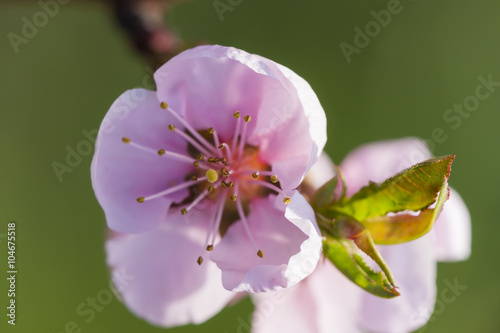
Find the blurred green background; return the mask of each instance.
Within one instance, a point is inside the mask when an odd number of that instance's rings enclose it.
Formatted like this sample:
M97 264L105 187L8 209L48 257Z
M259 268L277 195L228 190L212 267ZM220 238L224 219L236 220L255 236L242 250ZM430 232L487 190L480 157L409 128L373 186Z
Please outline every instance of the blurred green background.
M369 141L415 135L431 141L434 128L442 128L448 139L433 146L435 155L457 154L450 184L461 193L471 212L473 224L473 256L465 263L439 264L438 287L444 289L444 281L456 279L469 287L427 325L425 332L499 332L500 293L498 255L498 235L500 231L495 204L500 183L498 175L500 131L500 88L479 104L479 108L454 129L443 118L444 111L473 94L480 75L500 82L500 3L496 0L401 1L402 10L348 63L339 46L341 42L353 44L355 26L361 27L373 20L370 11L386 9L389 1L294 1L244 0L220 20L210 0L178 4L168 15L169 23L187 40L203 40L236 47L265 56L291 68L306 79L316 91L328 115L329 139L326 150L338 163L352 148ZM0 281L0 331L63 333L67 322L75 321L84 332L165 332L135 317L115 299L88 324L75 312L77 306L108 286L109 278L104 255L105 219L91 188L89 171L92 154L87 155L59 181L52 168L53 161L65 163L68 146L74 149L86 138L81 131L97 129L110 104L126 89L141 86L147 74L145 60L134 52L105 3L75 0L60 6L59 12L15 53L7 37L10 31L20 35L24 16L30 19L41 9L36 1L0 1L0 148L0 233L5 233L10 219L17 222L18 269L17 326L8 328L5 315L7 283L4 277ZM253 305L247 300L225 310L203 325L172 329L167 332L235 332L238 326L237 317L249 318ZM0 276L5 276L7 257L5 239L0 238Z

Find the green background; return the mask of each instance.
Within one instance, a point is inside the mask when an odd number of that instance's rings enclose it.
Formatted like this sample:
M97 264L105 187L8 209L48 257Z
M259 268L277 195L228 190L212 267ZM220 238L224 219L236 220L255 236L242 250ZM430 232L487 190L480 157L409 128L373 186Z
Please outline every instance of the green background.
M353 43L355 25L361 28L372 19L369 11L387 8L388 1L294 1L244 0L220 20L210 1L194 1L179 5L168 15L169 21L186 40L203 40L236 47L268 57L293 69L313 86L327 113L329 139L326 150L338 163L352 149L364 142L412 135L431 140L434 128L442 128L447 136L446 142L436 144L435 155L457 154L450 184L461 193L471 212L473 225L472 257L466 262L439 265L437 286L444 289L444 281L456 279L469 287L429 323L425 332L496 332L500 330L500 293L498 255L498 190L500 186L498 145L500 137L500 87L454 130L443 118L444 111L473 94L480 75L500 81L499 1L455 1L407 0L401 1L402 9L359 54L354 54L348 64L339 47L340 42ZM0 284L0 331L60 333L68 321L75 321L84 332L165 332L136 318L119 302L114 300L88 324L74 312L78 305L108 286L109 278L103 247L105 236L105 219L91 188L89 171L92 153L88 155L59 182L51 166L54 161L65 163L67 145L74 149L86 138L81 131L96 129L111 103L125 90L140 86L147 75L145 60L134 52L104 3L74 0L60 6L60 10L16 55L7 38L8 32L21 33L23 15L30 19L40 8L36 2L16 1L0 2L0 233L5 233L10 219L17 222L17 257L18 265L17 324L14 328L6 325L7 285L2 277ZM167 332L236 332L239 317L248 318L253 305L247 300L225 310L203 325L171 329ZM0 238L0 271L5 273L7 260L5 239Z

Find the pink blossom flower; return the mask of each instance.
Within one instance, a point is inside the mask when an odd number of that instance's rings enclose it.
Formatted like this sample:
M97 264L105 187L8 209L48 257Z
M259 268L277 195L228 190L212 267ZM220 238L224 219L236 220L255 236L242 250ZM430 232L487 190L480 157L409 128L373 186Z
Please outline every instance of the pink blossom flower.
M432 231L418 240L398 245L378 246L379 250L391 269L402 296L392 299L384 299L371 295L355 285L344 276L328 260L321 260L314 273L294 287L283 291L254 295L252 297L256 306L253 317L252 333L267 333L281 331L292 333L299 332L380 332L389 333L410 332L424 325L432 313L436 297L436 261L454 261L466 259L470 253L470 216L466 207L458 193L452 189L450 198ZM432 156L423 142L417 139L405 139L367 144L350 153L341 164L341 169L345 177L349 196L353 194L370 181L381 182L396 173ZM306 180L311 185L317 188L334 175L331 161L324 154L310 172Z
M106 216L108 227L117 232L107 243L108 263L113 270L124 270L134 278L121 291L125 304L137 315L156 325L169 326L203 322L221 310L234 296L234 292L261 292L291 287L314 271L321 254L321 239L312 208L296 189L323 149L326 139L326 121L323 109L310 86L292 71L268 59L232 48L217 46L201 46L179 54L159 69L154 76L157 87L156 92L139 89L128 90L112 105L105 117L98 136L91 172L93 188Z

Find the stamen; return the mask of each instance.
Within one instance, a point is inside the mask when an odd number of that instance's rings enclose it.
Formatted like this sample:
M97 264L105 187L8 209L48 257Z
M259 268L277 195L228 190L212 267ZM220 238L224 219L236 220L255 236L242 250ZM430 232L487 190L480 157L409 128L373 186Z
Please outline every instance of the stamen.
M256 179L259 177L259 173L257 172L253 172L252 175L253 178Z
M198 265L200 265L201 266L203 262L203 259L200 255L197 260Z
M127 137L123 137L122 140L122 142L127 144L130 143L130 138Z
M187 213L188 212L200 202L211 192L207 190L203 192L194 200L193 200L189 206L185 208L181 209L182 215L186 215Z
M272 175L270 178L271 182L274 183L278 183L279 181L277 177L278 176Z
M258 248L254 239L251 233L242 207L241 200L237 197L236 203L237 209L245 230L251 242L257 251L257 255L261 258L263 258L263 251Z
M194 137L208 149L214 152L214 147L202 136L182 117L176 112L169 107L167 103L163 102L159 105L164 109L165 109L171 113Z
M285 204L289 204L291 202L291 198L286 195L285 192L276 186L260 180L251 180L247 182L250 183L254 183L259 184L272 190L286 197L282 200Z
M157 151L151 148L142 145L131 141L129 137L125 137L121 139L123 142L128 144L133 147L137 148L143 151L156 154L160 156L164 156L169 157L176 160L184 162L191 163L195 160L194 159L188 156L177 153L172 152L161 149Z
M212 127L212 131L213 132L209 133L213 135L215 147L219 147L220 145L220 141L217 133ZM220 156L221 156L221 152L217 149L217 155Z
M233 114L233 117L237 119L236 129L235 130L233 138L231 150L232 149L234 152L235 148L236 150L238 137L240 134L241 123L240 112L238 111Z
M234 195L230 195L232 196L230 197L232 201L236 201L237 198L236 195L232 194Z
M200 153L200 154L197 155L197 159L201 161L204 159L204 155Z
M137 198L137 201L141 203L145 201L151 200L166 195L176 192L182 189L190 187L195 185L197 183L190 180L160 192L146 197L141 197ZM196 181L199 182L207 179L207 177L201 177Z
M213 250L213 244L215 243L215 239L219 230L222 218L223 212L223 211L225 204L224 196L220 196L220 202L218 202L217 212L215 218L214 222L215 220L214 228L212 231L212 235L210 243L206 247L207 251L212 251L208 249L210 245L211 246Z
M174 127L173 126L173 125L169 125L169 130L171 126L173 127L172 131L180 135L187 141L190 143L197 149L202 153L206 155L210 155L211 153L206 150L203 146L191 137L184 132Z
M225 148L226 150L226 155L227 159L229 162L230 164L232 161L232 157L231 150L228 144L227 143L223 143L219 145L219 149ZM225 161L222 162L225 164Z
M251 119L251 117L247 115L247 116L244 117L245 121L243 125L242 135L241 135L239 143L238 158L242 158L241 157L243 154L244 147L245 143L248 124Z

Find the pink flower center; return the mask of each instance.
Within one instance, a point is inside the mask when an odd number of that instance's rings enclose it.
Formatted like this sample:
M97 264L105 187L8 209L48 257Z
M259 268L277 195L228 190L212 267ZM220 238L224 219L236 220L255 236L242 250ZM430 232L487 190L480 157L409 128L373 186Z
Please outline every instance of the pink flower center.
M212 252L215 240L219 232L223 215L227 203L234 204L240 220L250 240L257 251L257 255L262 258L264 254L257 245L250 231L244 209L243 203L248 203L251 198L257 195L264 195L271 191L284 195L283 203L288 204L291 199L280 189L278 177L270 171L270 167L258 158L258 148L247 144L247 137L248 123L253 119L248 115L241 117L239 110L233 114L236 122L232 140L222 143L215 128L208 128L208 134L212 137L210 141L194 128L183 118L169 107L167 103L163 102L159 106L172 114L183 126L185 130L181 130L170 124L168 129L186 140L192 148L185 154L181 154L162 149L156 151L133 141L127 137L122 138L123 142L136 148L157 154L161 157L173 159L191 164L195 166L194 174L191 167L186 169L186 181L157 193L148 194L137 198L137 202L141 203L171 194L186 188L191 188L193 193L198 193L187 202L183 202L180 209L182 216L186 214L204 200L210 200L214 203L216 208L207 233L204 249ZM199 256L197 262L201 265L204 257ZM269 177L269 182L263 181L261 177ZM197 151L193 155L192 151Z

